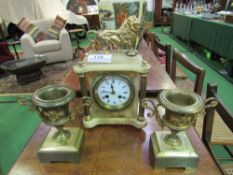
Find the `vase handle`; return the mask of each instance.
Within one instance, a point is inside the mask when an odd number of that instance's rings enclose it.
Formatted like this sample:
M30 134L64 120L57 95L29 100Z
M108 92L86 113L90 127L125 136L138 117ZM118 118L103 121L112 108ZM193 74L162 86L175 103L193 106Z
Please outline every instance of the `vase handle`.
M158 107L161 106L159 103L156 105L155 105L154 101L150 100L151 99L144 98L141 103L141 106L145 109L149 110L151 112L147 113L147 117L153 117L153 115L156 119L160 127L163 128L164 126L164 124L161 118L162 116L159 114Z
M18 97L17 100L18 104L19 104L23 106L29 106L30 108L28 109L32 111L36 110L36 108L33 104L31 100L32 99L26 98L28 97L20 96L22 97Z

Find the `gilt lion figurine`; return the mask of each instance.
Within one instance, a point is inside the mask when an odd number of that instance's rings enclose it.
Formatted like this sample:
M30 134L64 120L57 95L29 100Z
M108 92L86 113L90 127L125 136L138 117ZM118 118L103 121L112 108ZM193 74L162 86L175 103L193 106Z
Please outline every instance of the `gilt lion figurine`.
M104 49L102 50L119 49L130 50L135 49L136 41L138 37L142 31L142 27L141 22L136 16L131 16L127 18L126 18L119 29L113 30L93 31L88 31L87 34L88 39L94 43L94 48L97 50ZM96 36L95 40L91 40L88 36L91 32L96 34Z

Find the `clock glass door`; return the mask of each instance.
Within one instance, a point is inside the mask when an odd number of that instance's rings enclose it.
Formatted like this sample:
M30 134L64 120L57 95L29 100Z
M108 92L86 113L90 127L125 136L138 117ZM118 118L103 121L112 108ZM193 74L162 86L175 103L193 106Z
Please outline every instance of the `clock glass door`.
M122 76L116 75L110 75L112 76L107 76L103 77L97 81L94 87L94 97L98 105L107 110L120 110L125 108L130 105L133 99L134 95L134 90L132 85L128 79Z

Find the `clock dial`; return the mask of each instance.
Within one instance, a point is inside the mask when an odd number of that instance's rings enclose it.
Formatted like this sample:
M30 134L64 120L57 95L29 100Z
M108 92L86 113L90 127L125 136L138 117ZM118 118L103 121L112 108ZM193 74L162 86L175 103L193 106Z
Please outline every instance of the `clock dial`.
M133 96L133 89L131 83L124 77L116 75L112 75L112 76L105 77L99 80L94 87L94 96L95 98L97 103L103 108L107 110L118 110L122 109L126 107L132 102Z

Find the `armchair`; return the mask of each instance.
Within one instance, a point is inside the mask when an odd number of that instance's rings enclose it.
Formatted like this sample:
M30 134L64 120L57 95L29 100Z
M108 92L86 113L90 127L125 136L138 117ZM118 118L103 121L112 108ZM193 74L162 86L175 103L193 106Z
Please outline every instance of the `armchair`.
M51 39L43 40L36 43L30 35L25 33L20 39L23 52L25 58L31 57L35 55L43 55L47 56L48 59L47 59L46 63L52 63L57 62L71 60L73 57L72 51L73 52L70 38L68 32L64 29L62 29L59 36L59 40ZM39 20L31 22L35 25L42 31L46 33L49 27L52 25L53 21L52 19L45 19L47 20L42 19L44 20Z

